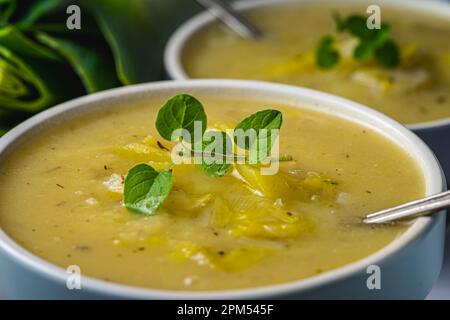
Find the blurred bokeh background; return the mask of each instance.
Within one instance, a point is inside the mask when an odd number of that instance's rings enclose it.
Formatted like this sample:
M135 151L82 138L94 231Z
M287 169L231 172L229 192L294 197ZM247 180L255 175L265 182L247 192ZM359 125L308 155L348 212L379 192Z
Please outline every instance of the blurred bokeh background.
M164 46L169 36L179 24L202 9L194 0L5 0L0 0L0 135L33 114L61 102L86 94L119 86L158 80L164 78L162 59ZM70 15L66 11L69 5L78 5L81 12L81 29L68 30L66 23Z
M162 60L165 44L171 33L184 21L202 9L196 0L0 0L0 136L17 124L34 114L47 108L79 96L119 86L158 80L165 78ZM77 5L81 11L81 29L68 30L66 23L70 14L66 12L69 5Z

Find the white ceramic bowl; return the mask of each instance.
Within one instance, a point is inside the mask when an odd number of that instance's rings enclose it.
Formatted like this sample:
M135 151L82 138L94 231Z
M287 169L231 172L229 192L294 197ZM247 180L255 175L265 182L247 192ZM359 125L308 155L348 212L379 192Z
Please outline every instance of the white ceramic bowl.
M82 290L67 290L66 285L67 275L65 270L42 259L29 252L0 230L0 296L11 298L134 298L157 299L213 299L256 298L422 298L426 296L437 278L442 264L445 220L445 214L439 214L432 217L419 217L404 234L384 248L366 258L320 275L302 280L259 288L206 292L175 291L140 288L111 283L88 277L82 277ZM311 90L291 86L251 81L227 80L191 80L162 82L125 87L87 96L70 101L40 113L16 127L0 139L0 163L24 141L57 123L68 121L80 115L122 106L128 102L144 101L153 97L168 97L181 92L219 97L255 98L269 102L307 107L344 118L359 124L386 137L405 150L415 159L426 180L426 191L428 195L440 192L445 188L445 183L438 163L430 149L415 135L398 123L375 111L345 99ZM381 268L382 290L369 290L366 285L367 277L366 268L374 263Z
M335 5L352 3L360 3L374 4L378 3L384 6L409 9L427 13L450 20L450 3L445 1L429 0L339 0L339 4L334 0L245 0L234 3L237 10L245 11L263 7L284 5L292 3L306 6L311 3L317 4L318 2L331 3ZM181 60L183 50L185 46L193 36L203 28L212 23L217 22L208 12L204 12L197 15L192 18L179 27L169 40L165 49L164 60L166 70L169 78L176 80L182 80L189 79L189 76L184 69ZM446 183L450 184L450 118L433 121L408 125L407 127L419 135L431 148L437 156L444 170L445 174L448 178Z

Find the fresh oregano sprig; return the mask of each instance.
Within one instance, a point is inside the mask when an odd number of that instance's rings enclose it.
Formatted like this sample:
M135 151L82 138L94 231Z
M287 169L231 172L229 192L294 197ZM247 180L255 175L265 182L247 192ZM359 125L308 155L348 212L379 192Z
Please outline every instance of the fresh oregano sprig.
M169 141L182 140L182 136L172 135L177 130L186 130L190 135L191 139L190 144L195 143L195 128L194 123L197 121L201 122L201 144L202 162L199 168L209 176L218 177L225 175L231 165L225 161L225 157L235 157L231 149L231 138L224 132L217 131L213 132L206 132L207 117L202 104L195 98L187 94L179 94L168 100L158 112L156 123L156 128L161 137ZM124 185L124 204L126 208L132 211L147 215L153 215L169 195L173 182L172 165L160 172L147 164L138 164L129 170ZM271 129L280 129L282 122L282 113L276 110L269 109L255 113L238 123L235 130L245 130L253 129L257 133L255 139L242 142L237 139L236 143L242 148L258 154L258 159L262 160L267 157L271 148L271 142L273 137L269 137ZM207 153L214 157L216 150L222 150L219 156L220 162L206 161L203 155ZM292 156L282 156L278 161L292 161ZM266 145L264 151L259 150L260 145ZM261 129L265 129L268 134L261 134ZM218 145L220 140L223 145Z
M398 47L393 40L389 38L390 28L389 24L382 24L379 29L369 29L367 26L367 20L364 16L358 15L351 15L344 19L337 12L333 16L335 23L337 33L347 33L359 41L353 52L353 59L360 62L366 61L372 59L385 68L396 68L400 63L400 55ZM316 48L315 57L316 65L322 69L331 69L339 63L340 59L340 54L335 47L335 36L327 35L321 38Z

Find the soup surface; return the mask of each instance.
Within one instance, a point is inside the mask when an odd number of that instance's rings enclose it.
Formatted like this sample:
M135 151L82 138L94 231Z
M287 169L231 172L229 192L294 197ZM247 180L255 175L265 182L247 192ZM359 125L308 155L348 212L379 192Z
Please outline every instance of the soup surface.
M62 123L27 141L0 165L0 226L12 237L30 251L64 268L74 264L80 266L82 273L109 281L145 287L181 290L212 290L261 286L313 276L362 258L387 245L405 230L406 226L394 225L370 227L359 224L359 218L367 213L424 196L424 180L415 163L406 152L382 136L349 121L305 108L296 108L249 100L219 99L200 95L212 128L231 128L241 119L269 105L283 112L283 125L280 135L280 152L292 155L294 161L282 162L277 175L261 176L257 167L246 164L236 165L223 178L208 177L194 165L177 165L173 167L174 183L171 193L155 215L146 216L128 211L122 204L123 177L134 164L146 162L161 171L171 161L167 150L172 146L160 138L153 125L158 109L168 97L129 105Z
M406 10L395 9L381 4L381 22L389 24L392 39L397 43L402 63L395 69L386 69L370 62L356 63L351 53L357 43L352 39L338 36L336 46L341 55L341 62L335 67L329 70L319 69L315 63L315 50L321 38L326 35L332 34L335 29L332 13L339 12L343 18L351 14L366 15L366 6L356 6L346 7L333 0L333 4L279 5L256 9L246 12L247 16L264 32L265 36L262 40L254 41L241 38L217 22L203 29L186 44L182 56L182 63L189 77L194 78L235 78L264 80L292 84L322 90L354 100L376 109L405 124L420 123L450 117L450 18L444 18Z

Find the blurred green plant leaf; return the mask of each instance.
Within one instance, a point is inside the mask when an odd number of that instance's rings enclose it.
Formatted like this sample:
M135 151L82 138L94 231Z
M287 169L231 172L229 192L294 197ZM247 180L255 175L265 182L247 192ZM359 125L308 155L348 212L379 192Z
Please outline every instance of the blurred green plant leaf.
M0 29L0 45L5 47L12 51L20 53L27 57L34 58L43 59L51 61L63 61L61 57L52 50L38 43L27 37L20 31L15 27L11 25Z
M12 17L17 25L23 26L30 25L36 22L38 19L52 11L63 6L65 4L69 2L65 0L27 0L25 1L13 1L17 3L16 4L14 15Z
M117 75L120 80L123 84L128 84L156 80L159 76L152 68L147 65L149 61L152 62L156 59L153 41L157 34L157 28L152 25L152 21L148 15L148 9L145 4L146 1L134 0L123 1L105 0L98 0L94 2L90 1L88 5L96 18L103 33L110 46L115 58Z
M118 77L123 84L137 83L157 80L163 77L162 57L165 43L170 33L185 19L200 9L194 1L176 0L103 0L90 1L84 0L83 4L88 7L96 19L113 52L116 63L116 69Z
M340 55L338 51L334 48L334 44L335 40L332 36L324 36L319 42L316 48L315 57L315 61L318 66L323 69L330 69L338 63L340 59Z
M1 129L5 130L12 127L8 119L14 115L14 119L24 119L34 113L66 100L85 94L119 86L161 79L163 75L162 59L165 42L173 30L186 18L201 9L194 1L175 0L0 0L0 91ZM69 30L66 26L67 15L66 8L72 4L78 5L81 9L81 30Z
M0 106L3 108L31 112L37 112L50 105L72 98L83 93L83 91L79 81L68 65L60 60L57 55L28 38L24 37L18 30L11 26L0 30ZM66 85L69 83L73 85Z
M84 46L80 45L75 42L70 40L52 36L46 33L40 33L36 36L40 41L59 52L69 62L80 78L84 85L88 93L90 93L110 88L119 86L120 84L114 72L114 63L110 56L100 48L94 50L89 46Z

